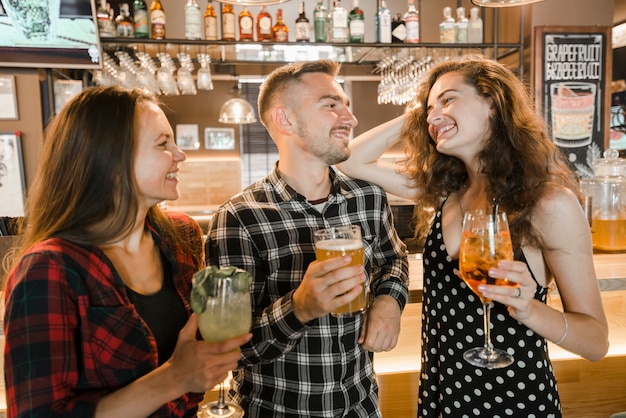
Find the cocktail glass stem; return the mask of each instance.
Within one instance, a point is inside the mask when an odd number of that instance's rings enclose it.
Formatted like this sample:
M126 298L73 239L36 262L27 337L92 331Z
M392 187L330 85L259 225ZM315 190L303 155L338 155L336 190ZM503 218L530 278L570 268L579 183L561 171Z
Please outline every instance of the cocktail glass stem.
M459 267L462 278L480 298L482 302L483 315L484 343L482 347L471 348L463 353L463 358L472 365L490 369L507 367L515 362L513 356L504 351L494 347L491 340L491 310L494 305L490 299L485 299L478 290L478 284L507 285L507 281L496 278L492 280L488 276L489 267L496 265L499 259L513 260L513 254L509 231L505 213L497 213L498 199L494 203L495 213L485 215L483 211L469 212L465 214L463 225L462 241L460 248Z
M229 412L229 405L225 401L225 393L224 384L220 383L218 391L218 396L217 403L211 406L210 410L212 414L219 416L222 415L227 415Z
M485 337L484 344L484 351L485 359L489 360L493 357L494 351L494 347L491 341L490 328L490 318L491 308L493 304L491 301L484 301L483 304L483 309L484 313L483 317L484 323L484 333Z
M463 355L464 359L470 363L478 367L484 367L490 369L506 367L512 364L514 361L513 357L505 351L494 348L494 347L491 341L490 330L490 314L493 304L491 301L483 303L484 335L485 335L484 343L483 347L467 350Z

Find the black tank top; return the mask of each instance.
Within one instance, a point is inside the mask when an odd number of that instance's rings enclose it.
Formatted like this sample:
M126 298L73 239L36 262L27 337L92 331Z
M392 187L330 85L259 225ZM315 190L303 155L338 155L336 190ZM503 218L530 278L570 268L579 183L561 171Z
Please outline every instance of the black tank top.
M138 293L127 287L127 292L129 299L154 336L158 347L158 361L159 365L163 363L170 358L174 350L177 340L179 331L183 328L188 318L188 315L182 300L179 295L174 285L171 268L161 253L161 260L163 267L163 283L161 288L157 293L150 295L143 295Z

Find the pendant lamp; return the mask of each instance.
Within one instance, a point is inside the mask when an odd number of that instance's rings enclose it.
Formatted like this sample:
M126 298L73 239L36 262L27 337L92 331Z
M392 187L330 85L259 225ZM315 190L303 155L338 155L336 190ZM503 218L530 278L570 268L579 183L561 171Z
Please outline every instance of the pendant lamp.
M241 89L238 81L231 94L234 97L226 101L221 108L218 121L225 124L249 124L257 122L254 109L250 103L241 97L240 93Z
M539 2L544 0L471 0L471 3L477 6L484 7L498 8L503 7L509 7L520 6Z

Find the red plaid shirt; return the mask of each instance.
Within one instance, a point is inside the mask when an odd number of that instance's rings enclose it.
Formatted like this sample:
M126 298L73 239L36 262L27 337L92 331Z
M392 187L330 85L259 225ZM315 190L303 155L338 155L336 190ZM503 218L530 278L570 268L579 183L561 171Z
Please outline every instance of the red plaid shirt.
M4 330L6 338L5 357L5 375L7 390L8 417L93 416L96 404L102 396L124 386L155 369L158 363L157 344L152 334L129 301L124 284L110 261L98 247L78 245L63 239L53 238L32 246L9 276L5 293L6 307ZM160 235L158 231L146 224L170 266L175 286L188 312L191 312L189 302L192 274L200 268L195 265L191 256ZM198 405L204 394L187 394L162 406L150 417L195 417ZM170 218L184 230L188 241L202 247L202 233L197 223L185 215L169 213Z

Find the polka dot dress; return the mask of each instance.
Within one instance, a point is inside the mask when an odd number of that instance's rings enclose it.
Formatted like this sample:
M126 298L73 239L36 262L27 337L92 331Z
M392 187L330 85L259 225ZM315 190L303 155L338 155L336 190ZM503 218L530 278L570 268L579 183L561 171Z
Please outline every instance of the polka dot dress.
M492 328L491 335L494 346L508 351L515 359L514 364L506 368L490 370L473 366L466 362L462 356L467 349L482 346L484 341L482 304L480 300L458 276L458 260L452 260L448 255L442 238L441 213L439 209L427 238L423 257L424 273L421 369L418 409L418 417L561 417L561 409L556 382L548 355L546 340L509 316L505 306L498 303L492 308L491 319ZM538 286L535 298L545 303L548 289Z

